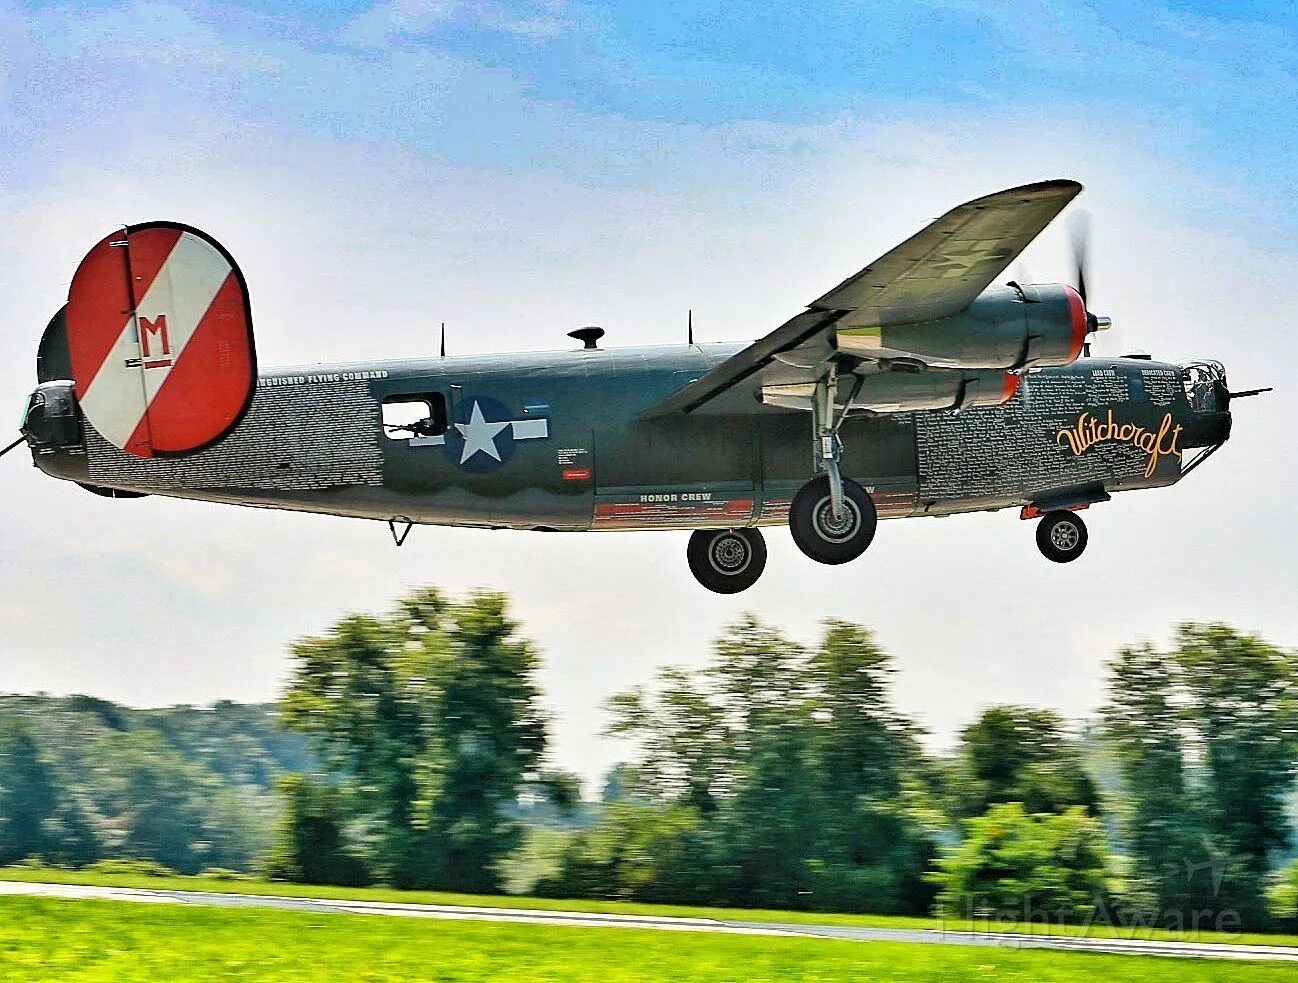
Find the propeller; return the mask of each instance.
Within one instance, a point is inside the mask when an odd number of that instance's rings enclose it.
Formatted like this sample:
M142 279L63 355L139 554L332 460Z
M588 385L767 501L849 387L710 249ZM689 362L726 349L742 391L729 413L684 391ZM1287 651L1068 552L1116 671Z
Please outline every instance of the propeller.
M1090 245L1090 213L1084 210L1078 210L1073 213L1069 221L1069 233L1075 277L1076 289L1083 303L1086 314L1088 334L1098 331L1108 330L1113 323L1108 316L1098 316L1091 312L1087 287ZM1089 355L1089 340L1086 345L1086 350Z
M1089 260L1090 214L1082 209L1073 213L1069 222L1069 233L1075 277L1076 288L1085 306L1089 309L1086 281L1086 273Z

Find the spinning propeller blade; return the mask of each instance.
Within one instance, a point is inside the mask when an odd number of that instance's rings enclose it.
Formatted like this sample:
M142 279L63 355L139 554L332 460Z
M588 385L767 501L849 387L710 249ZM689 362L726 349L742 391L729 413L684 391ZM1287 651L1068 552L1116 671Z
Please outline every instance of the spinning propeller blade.
M1090 213L1084 210L1077 210L1069 219L1069 231L1075 277L1076 290L1082 301L1086 314L1088 334L1109 329L1112 324L1111 318L1104 316L1098 316L1090 311L1088 289L1088 275L1090 244ZM1085 351L1089 354L1090 343L1088 339Z
M1089 261L1090 215L1085 210L1078 210L1070 217L1069 228L1076 288L1084 304L1089 309L1086 272Z

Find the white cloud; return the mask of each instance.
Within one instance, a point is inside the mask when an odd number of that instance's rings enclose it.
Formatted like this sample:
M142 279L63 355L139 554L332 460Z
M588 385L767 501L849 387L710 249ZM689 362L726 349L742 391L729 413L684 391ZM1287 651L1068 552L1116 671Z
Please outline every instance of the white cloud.
M474 25L539 41L557 37L568 26L562 15L562 4L551 0L520 4L484 2L480 0L382 0L351 21L339 35L344 42L365 47L380 47L394 40L419 38L443 26L459 23Z
M343 29L341 36L345 42L361 45L380 45L394 37L422 35L434 27L449 22L463 6L463 0L384 0L360 14Z

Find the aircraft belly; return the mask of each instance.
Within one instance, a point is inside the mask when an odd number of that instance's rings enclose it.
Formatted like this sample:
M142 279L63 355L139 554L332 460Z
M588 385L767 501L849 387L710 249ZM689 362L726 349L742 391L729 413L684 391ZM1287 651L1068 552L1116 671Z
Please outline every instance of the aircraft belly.
M638 421L621 428L601 428L597 433L596 487L591 529L602 530L732 527L752 525L755 515L756 493L753 428L748 418L686 418Z
M357 518L408 521L417 524L482 528L539 529L559 531L582 531L589 527L589 519L583 515L574 520L567 502L536 490L488 501L476 496L461 493L405 494L378 487L354 487L308 492L293 492L258 489L205 489L163 490L150 493L245 506L307 512Z
M768 416L703 416L642 421L625 433L600 435L597 488L592 529L699 529L781 524L787 521L789 505L796 491L812 476L808 417L794 413ZM852 420L845 428L844 471L867 487L882 518L908 516L916 510L915 427L908 416Z
M861 484L871 495L880 519L910 516L916 508L917 480L914 421L910 414L870 417L855 417L845 422L841 432L844 447L841 464L844 475ZM763 467L762 504L759 524L786 523L792 498L812 475L813 463L810 444L810 418L799 414L765 420L762 430Z

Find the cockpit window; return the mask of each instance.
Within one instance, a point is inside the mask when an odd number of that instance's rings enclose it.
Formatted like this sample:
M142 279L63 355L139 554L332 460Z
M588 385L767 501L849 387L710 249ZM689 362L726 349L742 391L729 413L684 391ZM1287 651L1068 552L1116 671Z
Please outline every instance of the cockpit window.
M382 403L382 420L384 433L389 439L404 440L414 437L428 437L443 435L449 427L445 396L440 392L434 393L399 394L386 397Z

